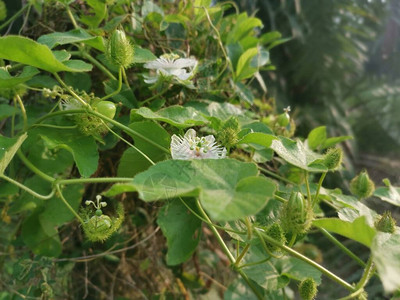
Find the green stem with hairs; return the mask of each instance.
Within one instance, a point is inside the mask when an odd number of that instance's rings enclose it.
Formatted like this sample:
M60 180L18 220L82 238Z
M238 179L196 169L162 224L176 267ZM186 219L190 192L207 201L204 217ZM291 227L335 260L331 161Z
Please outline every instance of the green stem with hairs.
M222 249L225 254L228 258L232 265L236 264L235 263L235 259L219 233L215 227L211 225L209 225L210 228ZM243 279L251 289L258 299L261 300L263 299L263 297L259 292L254 285L247 276L241 269L237 268L234 269L240 274ZM212 223L210 219L202 207L198 199L196 199L196 203L200 213L203 217L205 219L209 222L207 223Z
M59 75L56 72L52 74L54 75L54 76L61 85L77 100L85 107L89 107L88 103L85 101L78 95L62 80Z
M299 259L307 263L315 268L321 272L326 276L332 280L336 282L352 292L356 291L356 288L325 268L314 261L287 246L283 245L282 244L266 234L265 233L261 228L255 228L255 231L260 233L264 239L265 240L266 240L270 243L280 248L286 252L290 255Z
M113 92L101 98L100 101L103 101L116 95L121 91L122 85L122 72L123 68L121 67L120 66L118 80L118 85L117 89Z
M158 97L159 97L165 93L169 90L169 83L166 88L165 88L159 93L148 98L144 100L139 103L140 105L141 106L142 106L147 103L157 98Z
M37 175L43 179L50 182L54 182L55 180L56 179L46 174L31 163L22 152L20 148L19 150L18 148L17 155L25 165L25 166Z
M17 186L30 194L35 197L43 200L47 200L53 197L54 193L54 189L50 194L46 195L42 195L34 191L26 186L22 184L3 174L0 174L0 178L1 178Z
M326 176L327 172L323 172L321 176L319 181L315 196L313 200L313 206L317 203L321 187L322 187L322 184Z
M287 183L290 184L296 185L297 184L285 178L274 173L273 172L266 169L262 167L258 166L258 169L264 173L274 178Z
M103 177L101 178L80 178L68 179L56 180L55 184L62 185L78 184L87 183L113 183L128 182L132 182L132 178L118 177Z

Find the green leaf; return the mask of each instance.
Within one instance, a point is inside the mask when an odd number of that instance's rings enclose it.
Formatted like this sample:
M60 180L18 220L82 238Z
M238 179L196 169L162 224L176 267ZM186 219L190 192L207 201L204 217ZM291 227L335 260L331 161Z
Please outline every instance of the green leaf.
M232 30L229 33L226 40L226 44L229 44L234 43L241 40L241 39L251 35L251 32L257 27L263 27L262 22L260 19L252 17L248 17L246 13L241 13L236 19L236 23Z
M68 61L64 63L59 61L48 47L25 37L9 35L10 36L0 37L0 58L9 60L29 65L51 72L58 72L62 71L75 72L89 71L92 67L91 65L80 61Z
M400 288L400 278L399 274L400 266L400 234L391 234L379 232L376 236L372 244L371 249L374 264L378 270L379 276L384 287L385 293L390 293L395 291Z
M7 167L22 144L27 137L27 136L26 132L24 134L18 137L12 138L5 137L1 135L0 136L0 175L4 174L4 172Z
M46 146L50 149L54 149L61 148L65 149L71 153L74 159L80 173L84 177L89 177L96 171L98 164L99 156L96 144L93 137L84 135L75 129L38 128L34 130L45 142Z
M368 247L371 247L372 242L376 234L376 230L369 225L368 224L365 216L360 216L362 217L357 218L352 222L345 221L335 218L330 218L318 219L313 221L313 225L322 228L326 229L328 231L339 234L346 237L354 240Z
M123 154L118 167L118 176L123 177L133 177L138 173L147 169L152 165L146 158L135 149L129 148ZM152 140L154 142L167 149L170 147L170 136L166 130L156 123L149 121L142 122L136 122L129 125L130 128ZM138 137L133 136L135 146L149 157L153 162L157 162L166 159L166 153L159 148Z
M148 107L142 107L136 110L131 110L131 116L136 114L148 119L166 122L167 123L179 128L184 128L206 124L208 122L199 112L194 109L190 107L174 106L170 106L160 110L156 112L151 111Z
M116 103L121 102L122 102L122 104L128 108L133 108L138 107L138 104L134 94L131 88L124 84L122 84L122 87L120 92L112 97ZM108 95L117 90L118 86L118 81L116 80L111 80L103 82L105 89L106 94Z
M319 126L321 127L314 128L309 134L307 138L308 146L309 146L311 150L315 150L326 141L327 134L326 133L326 126Z
M255 144L263 146L267 148L269 148L270 147L273 140L278 139L275 136L263 133L258 132L254 132L246 135L237 143L240 144Z
M22 73L17 76L12 76L4 69L0 69L0 88L10 88L21 83L23 83L29 80L34 76L40 72L35 68L30 66L26 66L27 67L24 67Z
M10 105L4 104L0 104L0 121L15 114L19 113L18 109Z
M248 285L242 278L238 278L232 283L228 287L224 294L224 300L244 300L242 299L251 300L258 300L257 296L256 296L252 290ZM266 292L270 295L265 296L266 291L258 285L254 284L258 290L260 295L263 295L265 300L278 300L282 299L283 295L281 290ZM277 297L271 297L271 293L277 295Z
M311 172L324 172L328 170L324 165L316 163L318 159L319 161L323 156L310 150L310 149L299 140L295 141L284 137L279 137L279 139L273 140L271 147L279 156L289 163L302 169Z
M251 90L245 85L240 82L236 82L235 85L235 91L241 100L242 100L250 104L253 104L254 100L254 96Z
M83 29L76 29L66 32L56 32L39 37L38 42L47 46L51 49L59 45L62 45L76 43L84 43L97 49L103 52L105 51L104 42L101 36L93 36Z
M40 215L40 219L47 224L51 226L59 226L74 219L75 217L73 213L67 208L59 197L52 197L52 198L44 202L45 206L44 211ZM75 185L71 185L63 191L63 195L72 208L77 212L79 208L84 190L84 186L81 184L77 184Z
M237 106L226 102L222 103L210 101L193 101L187 103L184 107L191 107L200 112L207 118L216 118L222 121L226 121L228 119L233 116L242 116L245 112Z
M80 21L85 24L89 26L91 28L98 28L100 24L107 15L107 6L105 1L99 0L85 0L85 3L91 7L90 11L85 11L80 17Z
M24 242L36 255L40 255L52 257L58 257L61 253L61 243L58 234L57 230L52 226L41 220L39 213L35 213L26 219L22 225L22 238Z
M157 222L167 240L168 249L167 256L167 265L177 265L186 261L191 257L199 242L201 235L201 220L192 214L181 201L175 199L170 202L168 202L163 206L158 215ZM196 210L194 201L185 201L193 210Z
M258 54L258 50L255 46L255 48L251 48L245 51L240 57L237 64L236 69L236 74L235 81L239 81L250 77L257 71L257 68L250 66L252 59Z
M392 204L396 206L400 206L400 187L394 187L390 183L388 187L379 187L374 191L374 195L382 200Z
M275 190L275 185L271 180L264 177L256 177L258 172L255 164L245 163L230 159L202 160L185 161L181 160L172 160L161 162L151 167L146 171L137 175L133 180L133 184L139 192L139 197L145 201L152 201L180 196L199 196L201 203L211 217L218 221L228 221L255 214L262 209L270 198L272 198Z
M352 136L338 136L340 137L335 137L327 138L323 144L321 146L321 150L329 148L334 146L337 144L350 139L354 139L353 138Z
M145 63L157 59L157 57L150 51L146 49L144 49L136 45L134 45L134 50L133 63Z

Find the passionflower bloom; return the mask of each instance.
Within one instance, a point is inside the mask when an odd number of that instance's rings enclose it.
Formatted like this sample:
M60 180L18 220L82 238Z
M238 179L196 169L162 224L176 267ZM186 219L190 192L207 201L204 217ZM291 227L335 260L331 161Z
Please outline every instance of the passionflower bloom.
M181 58L175 54L164 54L157 59L153 61L147 63L143 66L148 69L155 70L157 75L153 76L145 76L145 82L151 84L152 84L158 81L160 77L163 77L176 80L179 82L183 82L188 80L194 75L194 71L198 63L196 59L188 58Z
M196 159L215 159L224 158L226 155L226 150L224 147L217 145L217 144L213 135L209 135L205 137L196 137L196 131L190 128L183 137L174 134L171 139L171 154L173 159L185 160Z

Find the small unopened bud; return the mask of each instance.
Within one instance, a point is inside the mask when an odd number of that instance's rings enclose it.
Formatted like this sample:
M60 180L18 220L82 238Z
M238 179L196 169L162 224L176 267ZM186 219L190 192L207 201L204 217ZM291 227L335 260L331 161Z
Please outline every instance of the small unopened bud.
M217 136L217 140L218 140L220 144L228 148L230 148L236 145L239 139L238 136L239 131L240 131L238 119L235 117L231 117L224 123L220 131Z
M101 202L100 205L102 207L106 207L107 205L107 203L105 202Z
M87 200L85 201L85 205L90 205L92 202L93 201Z
M281 221L284 231L294 234L299 234L306 233L311 226L312 221L313 217L313 213L312 208L308 206L301 192L293 192L292 193L288 201L283 205L281 213Z
M375 189L375 187L374 183L369 177L367 171L362 171L359 175L352 179L350 183L350 190L352 194L360 198L361 199L366 198L372 195Z
M341 165L343 156L343 152L341 148L332 148L328 150L328 151L325 155L323 163L329 170L337 170Z
M282 229L282 227L277 223L275 223L266 229L266 234L275 240L281 243L281 244L285 244L286 242L286 240L284 232ZM268 248L271 252L275 252L280 250L280 248L274 245L269 243L266 240L266 244Z
M396 229L396 221L392 218L391 213L390 211L386 211L375 223L375 226L377 230L382 232L389 233L394 233Z
M115 30L111 36L107 44L106 54L111 63L119 67L127 68L133 63L134 50L123 30Z
M7 15L7 8L5 4L2 0L0 0L0 21L4 21L2 20L6 19Z
M313 278L307 278L300 283L299 287L299 291L300 295L303 300L312 300L316 297L317 291L317 285Z

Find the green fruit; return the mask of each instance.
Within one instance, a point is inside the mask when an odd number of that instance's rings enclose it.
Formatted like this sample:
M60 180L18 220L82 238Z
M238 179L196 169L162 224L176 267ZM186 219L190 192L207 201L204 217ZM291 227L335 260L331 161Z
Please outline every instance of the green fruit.
M310 300L314 299L317 293L317 285L313 278L307 278L300 283L299 288L299 292L302 299L306 300Z
M97 209L95 213L97 217L98 216L101 216L103 214L101 209Z
M373 193L375 189L375 187L374 182L370 179L368 174L367 171L361 171L359 175L352 179L350 183L350 190L352 194L362 199L370 197Z
M288 113L286 112L283 113L279 115L278 114L277 122L280 126L285 127L289 124L290 120L290 117Z
M116 107L114 103L109 101L101 101L97 104L96 108L98 112L104 116L109 118L112 119L114 118L116 111Z

